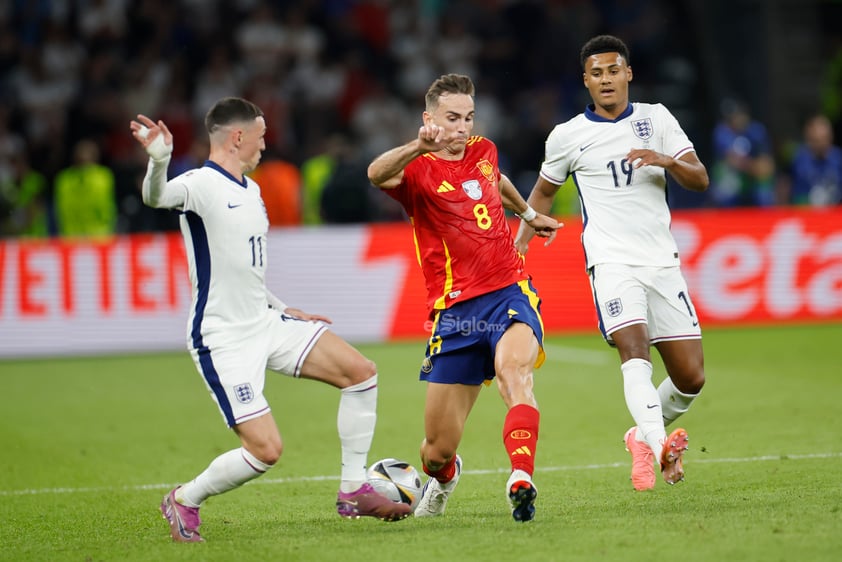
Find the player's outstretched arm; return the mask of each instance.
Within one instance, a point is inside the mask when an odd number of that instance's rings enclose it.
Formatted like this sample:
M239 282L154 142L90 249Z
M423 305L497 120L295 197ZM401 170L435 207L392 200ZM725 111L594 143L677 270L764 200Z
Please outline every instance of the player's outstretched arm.
M375 186L382 189L392 189L400 185L403 179L404 169L413 159L422 154L419 149L417 141L414 140L409 143L392 149L384 153L373 160L368 167L367 174L370 182Z
M520 217L522 221L530 226L535 234L541 237L548 238L547 244L555 237L556 230L564 225L545 213L539 213L524 200L517 189L506 175L501 174L499 185L502 201L505 208L510 210Z
M368 167L368 175L370 182L378 188L387 189L395 188L402 182L404 169L415 158L426 153L441 150L454 140L455 135L447 136L443 128L433 124L427 124L419 128L418 138L406 144L387 151L375 159Z
M130 127L133 136L144 148L149 156L149 162L142 186L142 199L146 205L157 208L173 208L180 207L184 202L184 195L182 190L166 190L167 182L166 173L170 160L173 147L173 137L163 121L154 122L146 116L139 114L136 120L130 121Z
M560 186L554 184L539 176L533 188L527 201L528 205L535 210L538 214L536 218L547 215L551 209L554 197ZM547 234L543 235L538 231L533 223L521 220L515 239L515 245L519 252L524 255L527 253L530 240L537 234L546 237L545 246L551 244L555 237L557 229L564 225L556 221L557 227Z

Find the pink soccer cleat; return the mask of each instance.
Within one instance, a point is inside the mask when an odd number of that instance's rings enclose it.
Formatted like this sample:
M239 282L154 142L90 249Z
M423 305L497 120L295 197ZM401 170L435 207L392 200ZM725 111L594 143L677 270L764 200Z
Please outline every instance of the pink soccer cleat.
M682 428L677 428L668 436L663 448L660 461L661 470L664 480L671 485L684 480L684 473L682 460L684 452L689 448L688 442L689 438L686 431Z
M357 519L364 516L375 517L384 521L397 521L407 517L412 513L411 507L405 503L395 502L380 494L368 483L364 483L358 490L348 493L338 492L336 504L338 514L343 517Z
M631 481L635 490L642 491L651 489L655 487L656 477L654 467L654 454L647 443L637 441L636 437L637 427L632 427L625 434L624 439L627 451L629 451L632 457Z
M177 542L204 542L198 531L200 525L199 508L194 508L186 506L178 502L175 498L175 493L178 488L174 488L164 498L160 506L162 516L169 522L172 539Z

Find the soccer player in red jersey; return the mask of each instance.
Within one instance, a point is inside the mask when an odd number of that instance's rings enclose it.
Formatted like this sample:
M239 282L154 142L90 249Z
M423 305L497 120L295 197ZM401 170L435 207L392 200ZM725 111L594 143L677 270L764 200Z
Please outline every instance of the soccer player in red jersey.
M540 300L523 267L523 259L515 247L503 208L513 211L540 235L551 241L561 224L550 217L535 212L498 167L497 147L489 139L471 135L474 122L474 85L468 76L452 74L439 77L429 88L418 138L378 156L368 167L369 180L402 204L413 226L418 258L425 278L432 328L419 378L428 382L425 407L425 436L420 452L423 469L429 476L415 516L441 515L462 471L462 458L456 454L467 418L483 385L494 379L508 409L502 437L513 469L506 488L515 521L530 521L534 516L537 492L532 478L540 418L533 392L533 370L544 361Z

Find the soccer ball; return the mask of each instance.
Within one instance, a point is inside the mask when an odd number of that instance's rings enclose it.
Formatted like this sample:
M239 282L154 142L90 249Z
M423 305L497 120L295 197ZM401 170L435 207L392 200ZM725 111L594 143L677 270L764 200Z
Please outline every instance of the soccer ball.
M368 482L381 494L397 503L401 502L408 505L414 510L421 498L422 492L422 482L418 472L410 463L392 458L382 459L371 465L367 472Z

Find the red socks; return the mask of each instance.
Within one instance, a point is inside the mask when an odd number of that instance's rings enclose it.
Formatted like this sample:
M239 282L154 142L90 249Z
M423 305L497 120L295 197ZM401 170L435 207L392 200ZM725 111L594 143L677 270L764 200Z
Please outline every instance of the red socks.
M422 467L425 473L439 481L441 483L447 483L455 476L456 468L456 456L454 455L449 462L436 471L431 471L425 464Z
M526 404L520 404L511 408L506 415L503 431L503 441L511 462L512 471L519 469L523 470L531 476L534 470L534 458L538 437L539 421L540 415L538 409Z
M531 476L534 471L534 458L537 444L540 414L536 408L526 404L519 404L509 410L504 421L503 436L504 444L510 459L512 470L522 469ZM425 465L422 466L424 472L442 483L447 483L454 477L456 456L454 455L449 462L434 472Z

